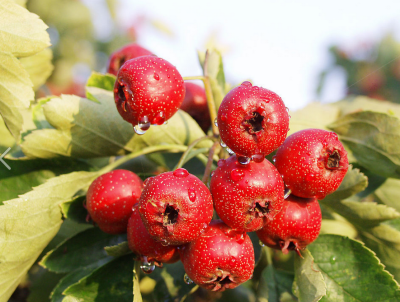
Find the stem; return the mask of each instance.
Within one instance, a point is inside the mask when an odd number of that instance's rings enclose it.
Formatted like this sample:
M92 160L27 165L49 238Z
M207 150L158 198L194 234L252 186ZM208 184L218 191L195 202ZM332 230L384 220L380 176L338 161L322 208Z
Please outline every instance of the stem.
M208 180L210 174L213 161L213 158L216 147L220 144L219 143L217 140L210 149L208 159L202 181L205 184L207 184Z
M210 82L207 69L208 67L208 49L206 52L204 64L203 69L203 76L197 76L185 77L182 79L187 80L202 80L204 85L207 101L210 116L212 129L214 136L219 136L219 132L218 128L214 123L214 122L217 117L217 112Z
M186 150L182 155L179 161L175 167L174 170L175 170L182 167L184 164L187 157L189 153L194 147L196 145L200 142L207 139L214 140L213 137L207 136L206 136L199 138L194 141L188 146Z
M131 153L123 157L108 165L99 171L102 174L106 173L111 171L117 167L130 160L140 156L143 155L156 152L170 150L168 151L184 152L187 148L186 146L178 145L163 145L159 146L153 146L145 148L137 152Z

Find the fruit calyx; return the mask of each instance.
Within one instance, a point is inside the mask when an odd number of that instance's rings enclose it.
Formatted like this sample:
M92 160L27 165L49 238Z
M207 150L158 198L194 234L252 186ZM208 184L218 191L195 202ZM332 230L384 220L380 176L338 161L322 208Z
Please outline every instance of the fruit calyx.
M268 217L270 210L269 205L270 207L270 203L269 201L257 200L258 201L254 201L250 209L249 208L249 213L252 214L253 219L256 218Z
M303 257L300 251L301 247L299 247L299 244L297 240L295 239L286 239L288 240L283 240L279 241L279 243L281 250L283 254L287 254L290 250L294 250L302 259Z
M179 213L179 209L173 206L174 205L167 204L164 212L162 215L163 215L162 223L164 227L166 227L168 232L171 233L173 232L174 224L178 221Z
M260 107L259 109L253 112L252 112L247 116L245 118L242 124L247 132L252 135L254 135L258 132L263 130L263 124L264 116L261 114L263 113Z
M341 158L340 154L338 150L335 150L327 156L325 166L326 168L331 170L340 168L340 162Z
M234 278L229 274L231 273L221 270L223 269L218 269L215 275L208 281L204 282L205 283L210 283L214 285L214 287L210 289L213 291L223 291L226 289L232 288L231 284L235 283Z

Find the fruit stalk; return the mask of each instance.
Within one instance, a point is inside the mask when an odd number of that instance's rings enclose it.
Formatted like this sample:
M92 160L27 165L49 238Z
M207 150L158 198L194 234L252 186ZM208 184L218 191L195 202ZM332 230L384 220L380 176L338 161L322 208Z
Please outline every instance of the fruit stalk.
M175 170L182 167L186 162L185 160L192 149L200 142L207 139L213 140L215 139L211 136L205 136L200 138L199 138L194 141L190 144L182 155L179 161L173 170Z
M219 143L217 140L210 149L208 159L205 170L202 180L203 183L207 185L208 179L211 172L212 165L213 161L213 157L215 152L215 149L218 147Z

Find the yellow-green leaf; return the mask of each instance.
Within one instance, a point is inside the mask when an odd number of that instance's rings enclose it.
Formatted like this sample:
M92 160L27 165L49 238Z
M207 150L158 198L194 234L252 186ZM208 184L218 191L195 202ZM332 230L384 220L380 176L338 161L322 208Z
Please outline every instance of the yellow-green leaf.
M53 66L51 62L53 57L52 52L50 48L47 48L42 51L32 56L23 58L20 59L22 65L28 73L33 84L33 89L36 91L39 87L45 83L47 79L51 74L53 70Z

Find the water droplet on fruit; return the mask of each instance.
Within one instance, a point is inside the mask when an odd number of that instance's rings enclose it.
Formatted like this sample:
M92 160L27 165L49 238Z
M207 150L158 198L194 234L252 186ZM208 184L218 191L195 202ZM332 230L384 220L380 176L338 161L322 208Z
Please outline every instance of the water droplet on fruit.
M285 189L284 198L284 199L288 198L292 191L289 189Z
M216 117L214 120L214 124L217 128L218 126L218 122Z
M225 113L221 115L221 121L226 121L227 120L227 116Z
M245 238L244 233L240 234L237 234L235 237L235 239L238 244L242 244L245 240Z
M241 180L243 179L245 175L244 171L237 169L232 169L230 173L232 180L236 182Z
M289 112L289 108L287 107L285 107L286 111Z
M225 160L224 159L220 159L220 161L219 159L217 163L218 167L222 167L225 163Z
M249 164L251 159L249 157L243 156L238 156L237 159L240 164L245 165Z
M186 177L190 174L189 173L186 169L182 168L177 168L179 169L176 169L173 173L174 176L184 178L182 177Z
M136 208L135 210L135 204L132 208L132 212L135 212Z
M220 145L222 148L226 148L227 145L221 140L220 143Z
M251 82L247 81L245 81L240 85L250 87L252 86Z
M276 156L275 154L272 158L272 160L275 164L276 160Z
M193 282L193 279L192 281L186 273L184 275L184 282L189 285L190 284L194 283Z
M236 259L235 258L231 258L230 263L230 264L233 268L236 264Z
M314 179L315 175L311 173L312 174L308 174L306 177L306 181L310 182L311 181Z
M145 133L150 127L151 125L147 116L142 116L144 117L139 118L139 124L134 127L134 131L139 135L141 135Z
M262 247L266 246L265 245L260 239L259 241L259 245Z
M167 120L162 124L164 125L168 124L168 120Z
M211 178L214 174L214 171L212 171L210 175L211 175Z
M330 258L330 262L333 266L336 262L336 257L335 256L331 256Z
M162 246L169 246L169 245L166 239L162 239L160 242Z
M256 93L259 91L259 87L258 86L254 86L253 89Z
M235 153L228 147L226 147L226 151L230 154L228 155L232 155Z
M156 73L154 73L154 79L158 81L160 78L158 74Z
M152 179L154 177L149 177L145 179L143 183L144 188L146 186L147 186Z
M147 132L143 130L137 125L135 127L134 125L134 130L136 134L141 135L145 134Z
M143 272L147 274L149 274L153 272L155 268L155 266L154 262L149 262L147 261L147 257L143 257L144 261L142 263L140 267Z
M264 154L256 154L252 156L252 160L257 163L259 163L263 161L265 159Z
M188 193L189 199L192 203L193 202L196 200L196 195L195 188L192 187L188 189Z
M165 113L162 111L160 112L154 117L153 122L152 124L156 125L160 125L164 124L166 117L165 118Z

